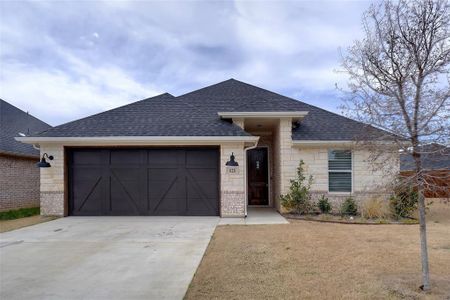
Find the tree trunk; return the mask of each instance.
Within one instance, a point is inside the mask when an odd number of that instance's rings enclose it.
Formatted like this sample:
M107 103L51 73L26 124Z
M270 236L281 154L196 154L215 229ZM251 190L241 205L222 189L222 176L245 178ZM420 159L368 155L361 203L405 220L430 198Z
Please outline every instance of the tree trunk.
M419 187L419 193L418 191L419 196L418 203L419 214L420 230L421 255L422 271L422 280L423 284L422 289L426 291L430 290L429 269L428 257L427 242L426 228L425 209L425 203L423 191L423 187Z

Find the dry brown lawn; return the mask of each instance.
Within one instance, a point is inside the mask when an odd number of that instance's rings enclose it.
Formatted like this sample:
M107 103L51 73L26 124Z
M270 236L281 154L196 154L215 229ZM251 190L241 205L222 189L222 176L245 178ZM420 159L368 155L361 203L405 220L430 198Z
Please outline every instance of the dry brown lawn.
M418 225L354 225L296 221L286 225L218 226L200 266L186 294L186 299L432 299L450 299L450 205L443 203L435 203L429 215L428 232L432 293L422 294L419 289L421 268L420 261Z
M11 220L4 220L0 221L0 233L9 231L17 229L24 227L33 225L44 222L50 221L55 219L55 217L44 217L39 215L35 215L37 216L34 216L22 218Z

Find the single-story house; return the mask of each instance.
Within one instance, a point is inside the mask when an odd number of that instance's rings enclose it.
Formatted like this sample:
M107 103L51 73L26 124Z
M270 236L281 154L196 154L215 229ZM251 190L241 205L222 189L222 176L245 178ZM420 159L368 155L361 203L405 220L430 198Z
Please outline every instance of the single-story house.
M420 146L418 151L421 155L421 162L425 177L425 197L430 198L450 198L450 147L436 143L433 143ZM405 177L411 177L414 175L415 163L411 153L403 152L400 156L400 174Z
M219 215L223 217L245 217L249 206L260 206L281 209L279 197L290 189L290 179L295 178L300 159L305 162L306 172L315 178L311 189L315 195L325 194L334 202L350 195L358 196L369 192L390 179L369 166L368 153L362 150L352 150L355 137L364 131L377 129L325 110L234 79L230 79L177 97L167 93L48 129L36 135L16 138L22 142L40 147L42 157L53 156L54 160L47 160L51 167L41 169L41 214L62 216L73 215ZM398 170L399 164L395 163L388 168Z
M36 162L39 158L39 151L34 149L32 145L19 142L14 139L19 135L29 135L38 133L51 127L49 125L3 100L0 98L0 211L4 211L22 208L34 207L38 207L40 202L39 191L39 169L35 167Z

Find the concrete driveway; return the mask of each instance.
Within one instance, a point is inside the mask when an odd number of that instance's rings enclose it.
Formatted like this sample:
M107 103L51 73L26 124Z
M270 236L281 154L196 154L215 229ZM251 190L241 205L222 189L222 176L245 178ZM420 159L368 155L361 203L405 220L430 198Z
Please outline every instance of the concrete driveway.
M0 298L5 299L182 299L199 264L219 219L218 217L68 217L0 234Z

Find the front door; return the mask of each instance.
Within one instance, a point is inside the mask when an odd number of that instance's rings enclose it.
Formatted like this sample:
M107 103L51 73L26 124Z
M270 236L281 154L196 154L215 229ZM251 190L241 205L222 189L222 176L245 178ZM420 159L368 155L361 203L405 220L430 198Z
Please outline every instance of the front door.
M268 157L268 148L256 148L248 151L247 154L248 185L248 205L269 205L269 194Z

